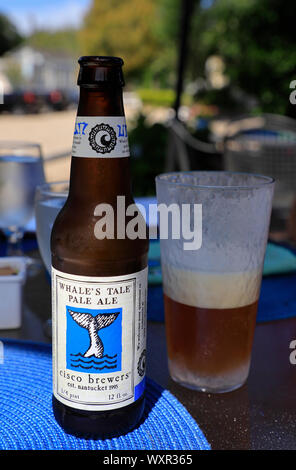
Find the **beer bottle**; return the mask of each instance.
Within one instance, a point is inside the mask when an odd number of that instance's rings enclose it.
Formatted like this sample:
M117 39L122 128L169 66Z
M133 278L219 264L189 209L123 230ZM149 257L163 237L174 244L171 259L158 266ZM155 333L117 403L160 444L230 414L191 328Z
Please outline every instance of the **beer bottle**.
M106 438L126 433L138 423L142 415L144 406L146 335L147 260L148 244L147 237L128 238L123 230L118 201L127 207L132 203L129 150L122 95L123 80L122 59L113 57L87 56L79 59L80 69L78 79L80 95L73 140L69 196L54 224L51 237L52 265L53 337L53 407L55 418L66 432L77 435Z

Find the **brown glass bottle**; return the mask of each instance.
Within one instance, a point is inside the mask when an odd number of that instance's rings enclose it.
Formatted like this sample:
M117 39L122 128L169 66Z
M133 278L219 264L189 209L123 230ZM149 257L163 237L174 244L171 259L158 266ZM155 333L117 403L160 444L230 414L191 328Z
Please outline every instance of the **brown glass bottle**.
M53 275L53 366L54 384L53 407L55 418L65 431L77 435L106 438L126 433L137 425L142 415L144 406L143 380L135 397L128 400L121 398L133 393L130 383L129 369L123 371L116 362L117 372L102 372L96 369L103 363L97 348L95 354L85 354L80 339L71 354L67 351L75 327L85 342L87 332L92 339L91 328L85 326L85 320L79 322L77 317L90 318L98 313L115 315L117 328L114 341L129 335L132 344L136 342L132 336L137 327L126 319L125 306L121 311L119 305L122 299L129 305L128 293L137 283L137 273L143 272L147 266L148 239L132 239L117 234L116 225L114 238L97 239L94 229L96 222L95 209L100 204L109 204L117 216L117 196L124 196L126 207L133 202L131 190L130 158L121 154L117 158L116 147L125 131L121 125L116 125L116 117L124 117L122 93L123 80L121 59L112 57L83 57L79 59L80 68L78 82L80 86L80 95L75 132L85 147L80 143L80 150L72 157L69 195L65 205L57 217L52 231L51 240ZM110 393L104 390L108 377L118 381L113 387L126 387L125 392ZM114 287L108 288L108 278L121 287L121 293L125 288L125 294L101 297L102 292L114 292ZM144 348L140 356L129 360L144 376ZM130 353L123 344L116 349L122 365ZM88 310L90 302L111 302L111 304ZM145 302L146 287L140 284L141 295L133 291L133 296L142 295L142 303ZM73 351L80 354L76 364L68 362L68 357L75 357ZM104 365L113 363L113 354L106 357ZM103 405L95 402L98 395L104 394ZM98 329L90 343L98 344ZM104 402L114 398L122 401L117 404ZM77 363L86 368L76 372ZM96 292L97 296L87 297L90 292ZM91 405L85 397L89 392ZM81 155L83 148L88 148L85 154ZM83 361L89 361L87 366L81 365ZM124 278L122 286L117 280ZM62 283L67 292L61 291ZM108 344L112 344L112 334ZM97 387L99 391L94 391L92 387ZM133 381L142 379L138 377Z

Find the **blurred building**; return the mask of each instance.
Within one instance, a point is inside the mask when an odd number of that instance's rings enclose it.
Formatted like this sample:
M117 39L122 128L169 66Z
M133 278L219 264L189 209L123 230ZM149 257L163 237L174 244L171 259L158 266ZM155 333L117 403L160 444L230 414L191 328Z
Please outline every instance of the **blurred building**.
M77 68L75 59L61 52L54 53L38 50L29 46L22 46L8 53L4 56L0 58L0 73L6 77L13 87L28 87L36 89L48 90L59 89L70 89L76 87Z

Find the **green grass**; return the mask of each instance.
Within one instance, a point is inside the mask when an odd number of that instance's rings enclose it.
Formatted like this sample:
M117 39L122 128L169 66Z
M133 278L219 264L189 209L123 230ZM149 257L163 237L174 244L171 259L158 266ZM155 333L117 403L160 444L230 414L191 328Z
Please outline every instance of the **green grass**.
M144 104L148 104L156 106L173 106L175 101L175 91L172 89L163 89L151 88L149 89L137 89L138 94ZM191 104L191 96L183 93L182 98L182 104Z

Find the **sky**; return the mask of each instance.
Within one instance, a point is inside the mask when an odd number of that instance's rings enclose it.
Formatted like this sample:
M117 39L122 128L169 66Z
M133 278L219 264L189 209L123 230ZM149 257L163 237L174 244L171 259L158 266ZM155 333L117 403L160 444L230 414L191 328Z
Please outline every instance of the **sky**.
M79 26L83 16L90 6L93 0L0 0L0 13L6 14L17 27L22 34L28 35L35 29L57 29L69 26Z

